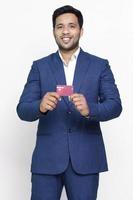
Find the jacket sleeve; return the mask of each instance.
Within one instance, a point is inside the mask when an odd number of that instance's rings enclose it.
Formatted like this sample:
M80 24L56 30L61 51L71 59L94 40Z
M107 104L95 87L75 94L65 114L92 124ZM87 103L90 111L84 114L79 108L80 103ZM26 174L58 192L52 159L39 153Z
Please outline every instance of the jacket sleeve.
M98 121L105 121L110 120L119 116L122 110L122 107L119 92L117 86L116 86L114 77L109 65L108 61L107 60L105 66L100 75L99 86L99 92L98 103L88 102L90 110L90 119L92 119Z
M26 83L23 91L18 104L17 107L17 113L20 118L21 119L27 121L34 121L41 117L42 113L40 111L41 94L40 91L41 91L40 84L40 77L38 69L37 64L36 62L33 62L33 64L31 68L30 72L27 79L27 83Z

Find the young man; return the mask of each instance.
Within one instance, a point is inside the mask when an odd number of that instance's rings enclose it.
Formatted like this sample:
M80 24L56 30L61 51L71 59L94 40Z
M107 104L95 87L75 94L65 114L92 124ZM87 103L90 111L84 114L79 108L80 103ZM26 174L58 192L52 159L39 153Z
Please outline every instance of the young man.
M104 145L99 122L110 120L119 116L122 110L119 94L115 81L107 60L97 57L83 51L79 46L79 40L83 33L83 18L80 11L70 6L64 6L55 10L53 14L53 33L57 44L59 48L57 52L34 62L31 69L17 108L17 113L22 120L31 121L39 120L36 146L33 154L31 170L32 174L32 191L31 200L59 200L60 198L63 186L65 186L67 196L69 200L96 200L99 181L99 173L108 170Z

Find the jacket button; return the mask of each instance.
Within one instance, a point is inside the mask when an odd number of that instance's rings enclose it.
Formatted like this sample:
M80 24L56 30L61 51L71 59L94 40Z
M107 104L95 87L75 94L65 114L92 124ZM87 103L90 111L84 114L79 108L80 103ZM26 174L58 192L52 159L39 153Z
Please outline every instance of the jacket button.
M68 132L71 133L72 131L71 127L70 129L69 127Z
M67 111L67 112L70 116L71 112L71 111Z

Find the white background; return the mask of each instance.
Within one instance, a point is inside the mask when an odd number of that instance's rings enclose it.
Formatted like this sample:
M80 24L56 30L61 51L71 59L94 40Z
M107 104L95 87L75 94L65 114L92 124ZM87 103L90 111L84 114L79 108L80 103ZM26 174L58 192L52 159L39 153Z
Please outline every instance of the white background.
M132 63L133 45L133 29L131 20L133 17L133 7L132 0L113 0L109 1L105 0L91 0L86 1L82 0L50 0L46 1L42 0L5 0L0 2L0 90L1 94L0 101L0 187L0 199L5 200L29 200L31 187L30 178L30 166L32 153L35 143L37 122L30 123L22 121L16 116L16 107L28 74L33 61L49 54L57 49L52 33L52 28L51 15L56 8L67 4L71 4L82 11L84 18L84 35L81 40L80 45L86 51L109 60L113 72L120 92L123 105L123 112L121 117L101 124L108 158L109 168L109 172L102 173L100 176L100 184L98 194L98 200L133 200L132 186L133 178L133 153L132 108L132 101L133 69ZM61 200L66 200L65 189L63 191Z

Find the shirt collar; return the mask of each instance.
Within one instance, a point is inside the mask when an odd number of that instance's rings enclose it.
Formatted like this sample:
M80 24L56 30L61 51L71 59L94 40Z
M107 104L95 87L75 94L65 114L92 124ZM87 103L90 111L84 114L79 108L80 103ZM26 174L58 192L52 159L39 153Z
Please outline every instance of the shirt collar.
M71 57L70 61L74 60L75 59L76 60L78 56L80 51L80 47L78 47L78 48ZM59 55L62 61L65 66L68 66L68 63L67 65L63 58L60 51L58 49Z

